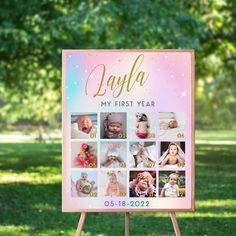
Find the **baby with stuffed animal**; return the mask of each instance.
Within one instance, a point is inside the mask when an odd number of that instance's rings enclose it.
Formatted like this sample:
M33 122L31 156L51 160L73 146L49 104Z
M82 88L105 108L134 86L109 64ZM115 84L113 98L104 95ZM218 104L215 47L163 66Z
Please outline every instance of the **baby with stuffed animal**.
M88 174L86 172L82 172L81 174L81 178L76 181L76 185L77 195L80 196L86 196L90 194L93 191L95 183L96 182L92 181L90 182L88 179Z

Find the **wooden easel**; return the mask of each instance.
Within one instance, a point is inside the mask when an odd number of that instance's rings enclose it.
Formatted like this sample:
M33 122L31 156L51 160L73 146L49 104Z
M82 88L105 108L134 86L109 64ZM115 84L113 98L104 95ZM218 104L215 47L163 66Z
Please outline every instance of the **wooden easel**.
M178 224L175 212L170 212L170 215L174 229L175 233L176 236L181 236L181 233ZM81 236L81 234L85 219L86 219L86 212L82 212L80 218L77 228L75 236ZM125 236L129 236L129 212L125 212Z

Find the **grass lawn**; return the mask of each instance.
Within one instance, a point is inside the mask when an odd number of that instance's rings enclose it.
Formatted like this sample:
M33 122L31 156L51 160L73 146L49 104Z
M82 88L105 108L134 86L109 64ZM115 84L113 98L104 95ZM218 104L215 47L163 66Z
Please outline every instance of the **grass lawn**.
M48 143L43 144L37 143L0 143L0 236L7 236L62 235L74 235L80 215L79 213L61 213L61 145L56 143L52 144ZM196 149L196 211L193 213L177 213L178 220L182 235L235 235L236 227L236 145L231 143L227 145L227 140L236 140L234 133L224 131L220 133L197 132L197 137L201 140L208 140L212 138L217 141L223 140L223 143L211 144L205 143L197 144ZM174 235L171 221L167 213L130 213L130 235L134 236L143 235ZM87 236L124 235L124 213L88 213L85 223L82 235Z

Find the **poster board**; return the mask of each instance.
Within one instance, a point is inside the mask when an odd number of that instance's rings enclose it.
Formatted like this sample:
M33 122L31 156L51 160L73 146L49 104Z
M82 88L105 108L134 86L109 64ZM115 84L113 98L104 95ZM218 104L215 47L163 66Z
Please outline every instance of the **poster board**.
M194 211L194 205L194 92L194 50L63 50L62 61L62 107L63 156L62 185L62 209L66 212L97 212L116 211L120 212L143 211Z

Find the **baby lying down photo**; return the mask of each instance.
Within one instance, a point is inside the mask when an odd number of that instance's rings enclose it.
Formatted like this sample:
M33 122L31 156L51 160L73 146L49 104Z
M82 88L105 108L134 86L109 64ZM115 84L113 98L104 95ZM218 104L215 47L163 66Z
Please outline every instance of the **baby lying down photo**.
M97 115L95 114L80 114L82 115L72 116L71 118L72 122L71 127L71 138L74 139L80 139L84 138L85 139L96 138L96 134L97 126L96 127L97 119Z
M159 119L159 137L164 138L169 138L171 137L176 138L180 135L181 137L184 136L185 130L185 118L184 113L180 112L160 112L158 113Z

